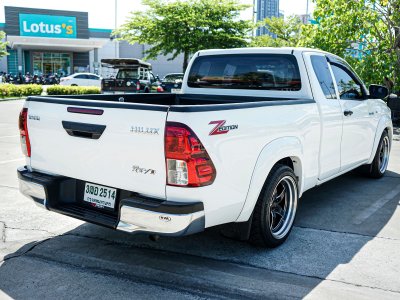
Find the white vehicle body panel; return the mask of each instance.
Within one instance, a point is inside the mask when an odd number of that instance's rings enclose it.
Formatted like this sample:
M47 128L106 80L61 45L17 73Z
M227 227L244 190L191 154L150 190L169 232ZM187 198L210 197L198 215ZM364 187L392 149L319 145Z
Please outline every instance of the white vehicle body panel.
M222 219L223 223L236 221L243 207L256 165L262 164L264 159L274 163L287 156L280 156L280 150L273 158L260 156L265 148L283 136L290 137L299 141L298 145L293 147L293 153L302 153L304 171L305 177L302 186L307 187L315 185L318 173L318 164L315 164L314 157L318 157L319 137L319 116L316 103L295 105L271 105L256 108L187 113L172 112L168 113L168 121L187 123L190 119L190 127L200 137L201 141L211 157L217 171L217 177L212 185L195 189L178 187L167 186L167 200L179 201L200 200L205 204L206 226L217 225ZM237 124L239 128L224 135L208 135L215 125L207 125L214 120L226 120L228 124ZM269 170L264 170L262 177L263 183L268 175ZM303 145L304 149L297 149L299 145Z
M143 193L161 199L165 199L165 181L164 138L163 134L167 112L161 111L114 108L101 108L105 113L100 116L69 113L65 105L37 102L28 102L29 116L40 116L40 121L30 119L28 124L32 147L32 153L30 163L32 169L65 176L99 184ZM106 125L106 129L99 140L95 140L69 136L62 125L62 121ZM131 132L131 128L138 125L142 127L155 128L159 129L159 134L140 134ZM133 166L155 170L155 174L143 174ZM47 109L42 109L44 104Z

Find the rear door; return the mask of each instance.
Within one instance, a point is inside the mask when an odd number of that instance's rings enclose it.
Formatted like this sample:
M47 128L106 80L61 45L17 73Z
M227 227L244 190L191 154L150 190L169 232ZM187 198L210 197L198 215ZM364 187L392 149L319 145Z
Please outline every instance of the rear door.
M37 170L66 176L97 184L123 189L159 198L165 198L165 184L166 180L164 152L164 130L168 107L166 106L103 102L87 100L74 100L43 98L38 97L30 100L28 106L28 125L32 148L31 161L31 167Z
M309 53L304 53L306 64L311 70L308 72L314 96L319 106L321 126L321 132L319 158L319 174L318 178L322 180L326 179L340 172L341 162L341 143L342 133L343 115L341 105L337 95L330 66L325 55L320 53L311 52Z

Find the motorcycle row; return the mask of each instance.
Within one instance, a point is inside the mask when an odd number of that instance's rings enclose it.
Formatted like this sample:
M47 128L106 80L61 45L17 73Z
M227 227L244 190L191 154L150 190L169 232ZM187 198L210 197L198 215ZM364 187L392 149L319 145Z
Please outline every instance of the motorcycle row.
M28 72L24 75L20 73L18 74L14 74L2 72L0 72L0 83L21 84L31 84L50 85L59 84L60 82L60 76L57 75L59 74L36 75L32 75Z

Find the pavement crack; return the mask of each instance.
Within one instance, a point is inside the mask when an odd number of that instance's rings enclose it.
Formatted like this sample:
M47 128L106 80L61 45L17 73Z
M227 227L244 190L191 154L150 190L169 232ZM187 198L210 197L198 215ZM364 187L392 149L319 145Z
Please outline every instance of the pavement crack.
M29 247L28 249L18 253L18 252L8 255L5 258L4 256L3 262L5 262L13 259L18 258L27 254L33 250L33 249L51 239L52 238L48 238L37 242Z
M1 229L0 236L2 242L5 243L6 241L6 226L5 222L1 221L0 222L0 226L1 224L0 229Z
M18 188L16 187L5 185L0 184L0 188L8 188L16 190L18 190Z
M337 233L344 234L360 236L373 239L374 238L387 240L400 241L400 239L387 237L370 235L366 234L359 233L347 231L340 231L327 229L317 228L308 227L306 226L296 225L292 227L298 228L312 230L317 231L321 231L333 233Z
M52 237L57 236L57 234L43 229L28 228L24 228L12 227L4 225L5 229L17 230L26 231L32 231L43 232L48 234L52 236Z
M279 270L268 268L253 264L244 262L240 262L236 260L228 258L224 259L219 259L211 257L204 255L197 255L183 252L160 249L154 248L145 244L132 245L130 244L97 237L90 236L79 234L75 234L68 233L61 235L58 237L65 236L70 236L93 239L128 248L134 247L139 249L150 250L157 252L171 253L177 255L184 255L193 257L206 259L218 262L223 262L230 263L238 265L245 266L257 269L270 271L304 277L308 278L345 284L351 286L368 288L376 290L395 293L400 295L400 291L385 289L377 287L350 282L334 279L327 278L320 276L306 274L304 273ZM305 227L299 227L303 228L315 230L328 231L326 230L309 228ZM331 231L337 233L346 233L344 232ZM353 233L347 233L351 234L358 235ZM371 236L364 235L368 237L373 237Z

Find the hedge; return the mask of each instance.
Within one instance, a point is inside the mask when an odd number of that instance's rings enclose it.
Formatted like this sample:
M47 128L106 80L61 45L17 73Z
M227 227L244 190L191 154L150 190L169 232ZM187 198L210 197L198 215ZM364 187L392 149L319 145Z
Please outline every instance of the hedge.
M47 87L47 94L50 95L71 95L90 94L100 94L101 92L100 88L92 86L93 87L72 86L67 86L53 85L55 86L51 86Z
M41 95L43 91L42 87L43 86L34 84L24 85L4 84L0 84L0 98L22 97L36 95Z

